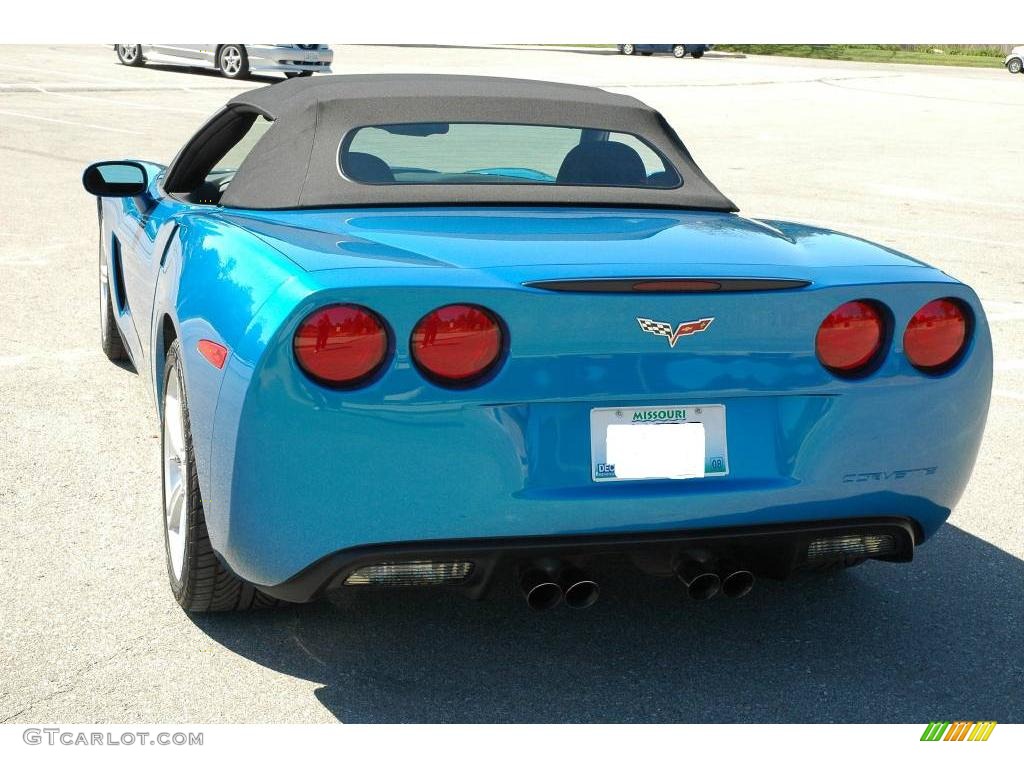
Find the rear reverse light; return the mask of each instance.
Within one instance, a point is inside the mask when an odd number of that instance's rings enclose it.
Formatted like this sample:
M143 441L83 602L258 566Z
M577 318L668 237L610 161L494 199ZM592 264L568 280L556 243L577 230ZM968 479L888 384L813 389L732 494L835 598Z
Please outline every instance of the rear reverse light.
M886 327L881 310L874 302L858 300L845 303L829 314L820 325L815 341L817 355L823 366L839 376L854 376L868 372L881 356Z
M502 352L503 336L501 327L495 315L485 308L473 305L453 304L432 311L418 322L411 336L411 354L416 364L427 377L442 385L456 387L473 385L497 366Z
M962 304L954 299L944 298L929 302L919 309L911 319L904 334L903 343L906 356L916 368L929 373L938 373L948 369L957 361L965 346L968 334L968 315Z
M315 310L303 320L296 332L293 341L294 354L300 367L315 380L332 387L354 387L365 383L381 369L388 355L389 347L389 336L382 319L369 309L352 304L338 304Z
M457 583L464 581L472 571L473 566L471 562L460 561L448 562L420 561L397 563L380 563L360 568L352 572L345 580L344 585L406 586Z
M895 537L886 534L876 535L846 535L820 539L810 542L807 551L807 559L812 561L847 556L875 557L894 553L897 549Z

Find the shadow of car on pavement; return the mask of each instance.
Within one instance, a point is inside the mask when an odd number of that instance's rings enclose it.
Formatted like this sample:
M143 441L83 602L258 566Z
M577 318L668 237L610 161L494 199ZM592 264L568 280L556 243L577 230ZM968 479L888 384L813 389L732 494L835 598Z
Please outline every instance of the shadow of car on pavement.
M602 599L591 609L577 612L563 606L541 614L530 613L519 596L497 584L487 599L475 603L458 594L431 590L365 594L338 601L249 614L196 616L192 619L209 636L231 650L273 670L321 683L316 698L343 722L919 722L962 719L1020 722L1024 716L1024 669L1021 639L1024 626L1024 561L948 524L905 565L874 562L837 574L800 576L783 583L760 580L748 598L690 602L678 584L629 571L602 574Z
M226 83L240 83L253 82L269 84L280 82L286 78L282 75L278 77L251 73L247 76L234 79L224 77L219 70L203 67L193 67L182 65L176 65L160 63L147 63L144 68L156 71L174 72L185 74L215 78Z

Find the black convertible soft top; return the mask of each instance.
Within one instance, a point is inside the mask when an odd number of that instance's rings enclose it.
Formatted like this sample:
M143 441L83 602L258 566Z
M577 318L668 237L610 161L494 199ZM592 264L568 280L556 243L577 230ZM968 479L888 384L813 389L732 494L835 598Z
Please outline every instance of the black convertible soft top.
M275 124L257 143L237 171L220 202L223 206L256 209L413 204L626 205L733 210L737 208L705 178L674 131L657 111L634 98L590 87L529 80L453 75L373 74L330 76L289 80L235 96L227 105L227 113L259 113ZM525 184L450 184L378 185L353 182L338 171L339 143L354 129L364 126L422 122L463 123L503 123L581 127L636 135L658 150L680 173L684 184L673 189Z

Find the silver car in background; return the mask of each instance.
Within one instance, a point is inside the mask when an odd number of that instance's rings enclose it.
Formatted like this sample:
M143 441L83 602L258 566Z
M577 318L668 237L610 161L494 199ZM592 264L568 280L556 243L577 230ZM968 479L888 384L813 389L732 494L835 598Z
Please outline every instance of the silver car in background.
M1010 54L1005 58L1004 63L1008 70L1012 74L1020 74L1024 68L1024 46L1017 46L1012 49Z
M308 76L318 72L330 74L334 51L326 44L115 44L115 49L120 62L128 66L141 66L146 63L151 63L210 68L218 70L223 76L233 79L245 78L251 73L282 73L289 77Z

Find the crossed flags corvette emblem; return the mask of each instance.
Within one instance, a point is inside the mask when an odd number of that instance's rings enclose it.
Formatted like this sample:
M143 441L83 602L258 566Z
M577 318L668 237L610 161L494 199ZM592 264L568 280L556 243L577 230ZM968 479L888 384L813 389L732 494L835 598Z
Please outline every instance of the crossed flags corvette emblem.
M637 317L637 321L644 332L666 337L671 348L674 348L678 340L682 337L705 331L713 321L713 317L679 323L674 330L670 323Z

